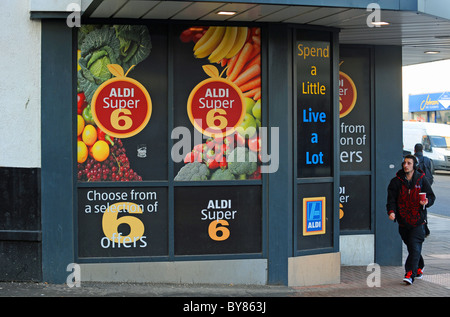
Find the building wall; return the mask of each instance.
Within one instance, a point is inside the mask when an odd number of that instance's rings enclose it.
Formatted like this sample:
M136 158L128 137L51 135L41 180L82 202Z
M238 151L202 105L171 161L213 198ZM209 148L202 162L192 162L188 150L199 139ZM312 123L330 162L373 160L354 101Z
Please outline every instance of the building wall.
M2 129L0 136L0 167L20 167L33 168L41 166L40 145L40 93L41 25L40 20L29 20L28 0L5 0L0 2L0 37L2 41L2 57L0 61L0 68L2 75L0 79L0 107L1 111L0 122Z
M41 66L41 21L29 19L29 0L5 0L0 2L0 37L2 41L2 57L0 61L0 124L1 128L0 139L0 195L2 203L0 205L0 280L41 280L41 217L40 208L41 124L40 72Z

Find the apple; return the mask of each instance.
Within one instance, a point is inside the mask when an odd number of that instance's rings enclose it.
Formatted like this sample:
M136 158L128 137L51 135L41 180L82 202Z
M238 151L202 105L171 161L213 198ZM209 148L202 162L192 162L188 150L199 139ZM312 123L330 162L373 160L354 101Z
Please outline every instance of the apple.
M254 105L252 109L252 113L255 118L256 119L261 120L261 99L258 99L256 103Z
M251 114L252 114L252 110L255 104L255 102L252 98L246 97L244 98L244 102L246 109L246 113Z
M236 126L236 131L241 135L245 137L251 138L256 132L256 123L255 119L252 115L247 113L248 114L245 114L243 122L237 127Z

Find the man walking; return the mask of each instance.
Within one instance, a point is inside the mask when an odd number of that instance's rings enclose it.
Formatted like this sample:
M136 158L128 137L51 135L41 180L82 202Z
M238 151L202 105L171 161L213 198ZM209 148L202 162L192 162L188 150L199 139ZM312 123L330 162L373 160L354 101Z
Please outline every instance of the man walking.
M414 154L416 157L418 161L418 165L421 170L425 173L425 177L426 177L430 185L432 185L434 181L432 169L431 164L431 160L427 157L423 155L423 146L421 143L417 143L414 147Z
M405 263L405 276L403 281L409 285L413 283L415 278L422 278L424 263L421 253L423 243L425 236L425 232L424 225L426 217L426 208L432 206L435 200L435 196L431 187L423 172L418 169L418 163L416 157L412 155L406 155L402 164L402 168L397 172L395 177L391 180L388 189L387 205L386 206L389 219L398 222L400 235L408 250L408 256ZM419 193L426 193L426 198L421 201L419 197Z

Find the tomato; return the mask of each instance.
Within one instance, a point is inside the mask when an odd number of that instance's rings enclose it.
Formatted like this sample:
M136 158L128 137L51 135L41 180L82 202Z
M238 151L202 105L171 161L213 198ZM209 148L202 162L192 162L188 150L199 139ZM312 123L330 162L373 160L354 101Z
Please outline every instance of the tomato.
M248 145L249 149L255 152L259 152L261 149L261 142L260 137L254 137L248 140Z

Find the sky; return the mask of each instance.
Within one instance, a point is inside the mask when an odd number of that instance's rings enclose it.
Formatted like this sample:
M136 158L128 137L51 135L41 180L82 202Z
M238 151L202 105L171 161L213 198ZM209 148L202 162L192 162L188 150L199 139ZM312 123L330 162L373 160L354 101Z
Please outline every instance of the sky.
M402 70L403 82L403 112L408 112L408 96L411 95L442 92L450 92L450 60L444 60L429 63L425 63L414 65L404 66Z

